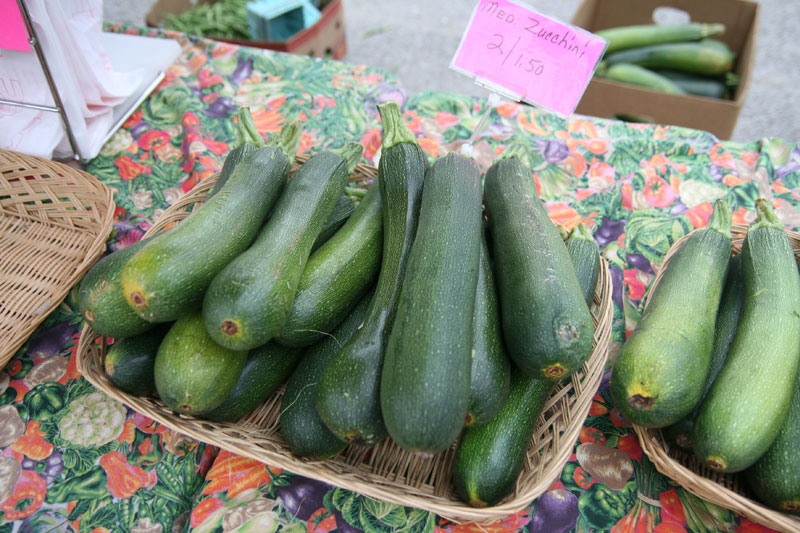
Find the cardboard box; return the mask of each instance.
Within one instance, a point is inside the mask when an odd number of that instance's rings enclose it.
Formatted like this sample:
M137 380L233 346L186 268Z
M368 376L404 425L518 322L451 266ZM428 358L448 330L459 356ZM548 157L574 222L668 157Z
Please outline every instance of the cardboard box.
M575 112L582 114L610 118L621 113L646 118L658 123L682 126L709 131L720 139L730 139L750 84L752 75L760 6L754 2L742 0L584 0L571 19L573 24L591 31L626 25L653 23L653 9L666 6L686 11L694 22L723 23L726 27L725 33L714 37L724 42L737 54L733 71L740 76L740 82L732 101L688 95L668 94L597 78L593 78Z
M321 17L314 25L297 33L285 42L257 41L230 39L218 39L223 41L241 45L268 49L303 55L340 59L346 54L346 39L345 32L344 11L342 0L331 0L326 3L322 1ZM167 13L179 13L188 9L198 3L210 3L216 0L158 0L153 6L146 17L147 26L158 28Z

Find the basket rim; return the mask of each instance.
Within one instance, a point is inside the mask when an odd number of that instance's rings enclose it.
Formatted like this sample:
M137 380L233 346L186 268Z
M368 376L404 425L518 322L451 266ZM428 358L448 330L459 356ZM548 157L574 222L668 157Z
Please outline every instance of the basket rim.
M574 394L580 397L574 403L579 406L570 412L573 417L563 433L553 437L553 457L530 486L522 489L518 487L498 505L484 508L471 507L459 500L451 499L449 506L432 502L432 497L422 493L397 495L397 488L390 485L391 479L386 479L387 484L376 484L371 479L366 489L362 478L382 477L378 474L360 471L354 466L347 473L325 471L327 461L302 458L269 450L262 447L233 446L224 439L185 425L184 420L195 420L200 425L212 426L216 424L229 428L237 424L204 422L202 419L169 413L165 406L156 400L135 397L116 389L92 359L90 351L99 339L101 351L106 348L106 341L84 322L76 355L79 371L96 387L137 411L142 413L177 431L202 441L256 460L357 492L362 495L401 505L410 506L432 512L454 522L491 523L523 509L552 485L560 475L573 450L574 446L606 369L613 322L612 286L608 260L601 256L601 271L595 293L595 304L593 318L597 320L593 354L580 371L550 396L559 399L559 392L578 383L580 388ZM201 182L171 205L144 235L145 239L172 222L167 215L194 203L214 186L217 175L213 175ZM377 168L362 164L362 173L374 173ZM299 157L296 166L306 158ZM555 402L549 401L551 408L556 407ZM345 467L337 462L337 467Z
M18 333L16 337L6 339L0 352L0 367L4 366L25 343L38 326L59 306L75 284L79 282L83 275L103 253L112 227L115 204L112 190L95 177L81 169L74 168L65 164L10 150L0 149L0 157L18 163L25 168L35 165L39 169L48 171L61 177L69 177L69 186L73 186L79 198L83 193L91 194L98 209L75 217L76 211L66 210L62 211L76 218L93 221L97 226L94 231L85 228L75 227L62 222L40 219L30 215L10 212L6 209L0 209L0 218L11 218L30 221L63 231L92 236L91 241L80 250L84 255L78 264L61 264L57 271L64 277L51 287L49 295L49 303L36 310L36 315L25 318L28 322ZM47 178L38 175L38 170L32 172L32 176L25 179L26 184L41 183L44 189L48 190ZM9 183L5 173L0 172L0 182ZM63 267L70 267L70 271Z
M782 531L800 531L800 518L778 511L738 493L706 477L691 470L669 455L669 446L659 429L649 428L633 424L633 428L644 452L653 463L657 470L696 496L735 512L763 525ZM705 228L696 228L673 243L662 261L645 302L645 309L672 257L692 235ZM733 255L741 253L741 247L749 227L747 224L731 224ZM783 228L787 236L800 242L800 232ZM795 254L800 253L800 246L792 246ZM738 476L734 474L720 474L728 476Z

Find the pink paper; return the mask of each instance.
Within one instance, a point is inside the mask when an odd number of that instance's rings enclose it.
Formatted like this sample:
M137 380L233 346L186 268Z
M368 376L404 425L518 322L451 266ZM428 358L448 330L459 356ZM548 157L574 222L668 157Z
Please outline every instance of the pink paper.
M451 67L477 77L479 82L485 82L525 101L565 115L573 113L607 45L605 40L584 30L555 21L522 4L506 0L480 0L454 57Z
M16 0L0 0L0 49L16 50L21 51L30 51L30 47L25 25Z

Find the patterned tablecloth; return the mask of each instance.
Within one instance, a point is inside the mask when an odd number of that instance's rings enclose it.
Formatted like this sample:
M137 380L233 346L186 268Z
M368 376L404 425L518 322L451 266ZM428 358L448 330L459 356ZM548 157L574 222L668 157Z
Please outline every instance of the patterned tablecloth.
M491 526L457 525L427 512L380 502L190 440L115 402L91 386L76 370L74 354L81 322L73 294L50 316L0 373L0 532L128 531L132 532L291 531L516 531L527 527L533 531L761 531L765 528L696 498L657 473L610 402L606 379L596 397L578 442L581 453L571 457L558 483L527 509ZM478 125L487 105L483 99L452 94L428 92L407 97L395 79L378 69L244 48L169 33L183 44L183 54L158 88L127 121L87 169L115 191L116 209L110 251L137 241L161 211L200 181L219 170L235 134L232 116L238 106L250 106L261 134L277 131L285 120L297 118L304 122L300 152L359 141L365 146L365 160L376 165L382 136L375 105L394 99L404 106L406 121L431 159L460 148ZM474 156L484 171L512 136L529 142L536 183L553 219L568 227L587 222L611 265L615 308L612 359L639 317L655 269L672 243L691 230L707 223L713 199L724 196L732 206L734 222L751 222L756 197L766 195L789 227L800 223L794 208L800 201L800 148L780 139L765 139L746 144L721 142L707 133L695 130L574 117L565 119L522 105L507 102L492 110L475 143ZM585 463L600 451L609 467L590 474ZM140 28L114 26L111 31L146 33Z

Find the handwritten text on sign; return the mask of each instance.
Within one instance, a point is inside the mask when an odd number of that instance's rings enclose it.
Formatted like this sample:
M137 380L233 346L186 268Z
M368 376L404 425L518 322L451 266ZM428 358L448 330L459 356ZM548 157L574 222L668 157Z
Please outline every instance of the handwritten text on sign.
M454 68L500 87L526 101L566 115L574 111L606 46L605 40L584 30L560 23L540 14L528 7L508 0L480 0L478 4L451 65Z

